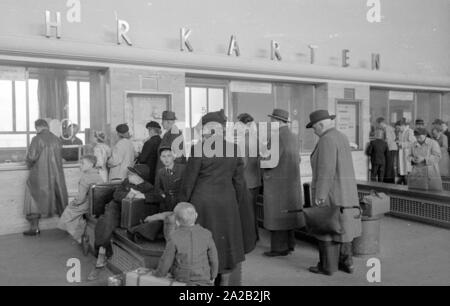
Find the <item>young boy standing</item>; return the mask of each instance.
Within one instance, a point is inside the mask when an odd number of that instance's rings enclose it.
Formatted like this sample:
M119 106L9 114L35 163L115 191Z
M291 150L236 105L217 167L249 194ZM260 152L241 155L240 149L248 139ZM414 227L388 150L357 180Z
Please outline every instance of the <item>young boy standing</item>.
M370 157L371 163L371 180L374 181L383 182L384 177L385 173L386 163L386 158L389 153L389 148L387 143L383 140L384 136L384 131L380 129L375 131L375 139L371 141L365 153Z
M86 225L86 221L82 216L88 212L89 205L88 200L88 192L91 185L103 183L105 182L103 180L95 166L97 162L97 158L92 155L86 155L81 158L80 168L82 172L78 187L78 193L76 197L65 209L58 223L58 228L68 232L77 242L81 244L81 239Z
M148 240L154 240L158 237L164 222L164 236L167 241L170 236L169 233L175 229L175 219L173 215L173 209L179 201L178 195L180 188L181 182L185 167L185 164L175 163L175 156L170 147L162 147L159 149L160 159L164 167L158 170L155 182L155 201L160 203L159 213L148 217L145 219L145 223L137 226L130 231L132 235L134 235L133 239L138 242L141 237Z
M171 239L167 242L165 250L160 260L158 267L153 275L157 277L166 277L170 271L175 280L189 285L212 286L218 273L218 259L217 250L210 231L200 226L195 224L197 217L197 213L193 205L189 203L180 203L173 209L177 227L171 234Z

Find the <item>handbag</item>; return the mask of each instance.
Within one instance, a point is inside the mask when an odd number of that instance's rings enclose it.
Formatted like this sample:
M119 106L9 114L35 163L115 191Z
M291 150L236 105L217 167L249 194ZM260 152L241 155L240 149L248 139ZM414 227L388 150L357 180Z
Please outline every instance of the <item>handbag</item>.
M341 223L340 219L340 215L343 213L344 209L359 209L359 214L353 218L360 219L362 214L360 206L343 207L339 206L313 206L315 207L310 207L299 210L285 211L283 212L290 213L296 213L303 212L304 217L307 229L309 233L317 235L340 235L344 234L344 229Z
M429 171L428 166L414 166L411 173L408 176L408 189L413 189L429 191L442 191L442 182L440 177L433 177L429 175Z

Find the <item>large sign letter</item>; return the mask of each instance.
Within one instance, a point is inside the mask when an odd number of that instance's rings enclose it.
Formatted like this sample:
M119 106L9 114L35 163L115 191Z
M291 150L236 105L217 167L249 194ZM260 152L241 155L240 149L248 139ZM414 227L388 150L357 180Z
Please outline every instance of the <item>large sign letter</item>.
M130 46L132 45L132 41L131 40L127 34L129 32L130 28L130 27L127 21L123 20L117 19L117 42L120 46L122 39Z
M351 50L345 49L342 52L342 67L347 67L349 66L348 59L349 61L349 57L348 55L350 51Z
M228 51L228 55L230 56L234 53L237 55L235 56L240 56L240 51L238 43L235 36L233 34L231 37L229 46Z
M372 55L372 70L380 70L380 54L374 53Z
M80 0L68 0L66 4L67 7L69 7L69 9L66 16L69 23L80 23L81 21L81 4Z
M367 2L367 6L370 7L371 7L367 13L366 17L368 22L372 23L377 22L381 22L381 5L380 0L368 0Z
M315 45L310 45L308 46L310 50L310 63L313 64L315 63L315 49L316 49L319 47Z
M51 31L52 33L52 28L55 28L56 30L56 38L60 39L61 38L62 30L61 18L61 14L60 12L56 12L56 21L51 21L51 12L47 10L45 13L46 23L46 37L49 38L52 36Z
M66 266L70 269L67 271L66 278L68 283L80 283L81 281L81 264L79 259L75 258L72 258L67 261Z
M282 59L282 57L280 51L280 44L277 42L273 40L271 42L271 60L275 60L281 61Z
M183 51L185 46L189 52L193 52L194 50L188 39L191 34L191 30L186 28L181 28L180 31L180 50Z

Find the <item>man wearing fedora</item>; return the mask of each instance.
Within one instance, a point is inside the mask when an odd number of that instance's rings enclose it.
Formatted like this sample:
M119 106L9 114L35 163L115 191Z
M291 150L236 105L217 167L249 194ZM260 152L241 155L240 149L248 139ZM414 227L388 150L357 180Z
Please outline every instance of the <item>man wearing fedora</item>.
M163 147L172 147L172 144L175 142L177 149L183 150L183 135L182 133L175 124L177 119L175 112L169 111L164 111L162 115L162 125L165 132L163 136L160 144L160 148ZM177 155L175 162L178 163L185 163L186 161L185 157L183 152L183 155L175 154ZM159 160L158 165L158 169L162 168L163 165ZM172 149L176 153L180 150L174 150Z
M128 167L133 166L136 155L133 143L130 139L129 128L127 124L121 124L116 127L116 131L120 140L115 144L112 150L112 154L108 161L108 166L110 169L110 181L115 180L121 180L126 179L128 171Z
M148 131L149 135L148 139L144 144L142 151L137 159L137 163L142 164L146 164L149 168L150 173L149 178L149 182L154 185L155 183L155 179L157 171L156 170L159 158L158 151L162 140L160 136L161 134L161 127L159 123L154 121L150 121L152 122L147 123L146 127Z
M288 111L280 109L274 109L273 113L270 115L271 121L279 124L279 164L272 168L265 168L263 176L264 198L264 227L271 232L271 250L263 254L268 257L281 256L285 256L294 250L295 244L294 230L304 226L304 222L301 215L285 213L286 210L297 210L303 207L301 192L300 169L300 149L298 137L290 131L289 125L289 115ZM272 153L275 148L271 148Z
M318 110L310 114L310 122L305 128L313 128L315 134L319 136L319 140L311 156L312 178L311 188L313 201L313 205L320 206L337 206L344 207L359 206L359 201L350 146L347 137L336 129L333 122L335 116L329 114L327 110ZM340 218L340 222L343 229L343 234L337 235L317 235L320 259L318 265L310 268L310 272L331 275L338 269L348 273L353 273L352 244L353 239L361 235L361 220L354 217L359 215L359 211L355 209L343 209Z

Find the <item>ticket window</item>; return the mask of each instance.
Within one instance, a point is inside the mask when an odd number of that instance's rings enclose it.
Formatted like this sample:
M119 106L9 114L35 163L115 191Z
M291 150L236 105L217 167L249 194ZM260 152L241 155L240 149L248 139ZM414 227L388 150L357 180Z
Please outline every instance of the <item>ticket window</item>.
M248 113L253 117L256 123L269 123L271 119L267 116L272 113L275 108L286 109L289 113L291 122L289 126L294 134L296 134L299 140L301 152L312 152L315 145L315 138L312 130L307 130L305 127L309 121L309 115L315 108L314 94L315 90L314 85L302 84L280 83L272 83L240 82L238 81L230 85L231 96L231 100L234 118L243 113Z
M34 121L40 118L46 119L49 124L50 130L63 141L63 157L67 157L66 162L70 164L78 164L79 158L84 152L87 139L85 135L91 126L91 95L93 90L100 90L92 86L91 81L92 74L97 73L90 71L74 71L61 69L37 68L26 68L26 76L22 79L0 79L0 164L19 165L24 165L27 150L35 134ZM69 141L70 135L68 135L78 128L77 141ZM74 128L69 128L70 124Z

